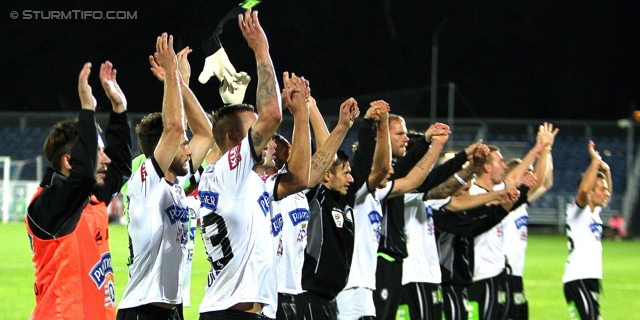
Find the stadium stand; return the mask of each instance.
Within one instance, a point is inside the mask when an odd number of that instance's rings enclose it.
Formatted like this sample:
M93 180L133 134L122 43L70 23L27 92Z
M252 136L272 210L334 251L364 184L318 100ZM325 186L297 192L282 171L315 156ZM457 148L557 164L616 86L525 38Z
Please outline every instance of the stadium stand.
M609 205L603 213L603 223L608 224L610 215L621 213L627 177L627 131L617 127L615 122L590 122L550 121L561 130L553 147L554 169L554 186L549 192L531 206L530 224L562 227L565 206L574 196L578 179L589 161L585 146L590 139L596 143L596 148L611 168L613 175L613 195ZM76 114L50 114L10 113L0 115L0 156L9 156L22 166L18 173L13 173L11 178L23 180L37 180L36 166L34 162L18 161L33 159L42 154L42 145L53 123ZM486 143L496 144L502 149L505 160L515 157L522 157L534 143L539 120L471 119L456 119L456 126L445 151L458 151L479 138L483 138ZM342 148L352 157L351 146L357 139L358 121L344 140ZM409 129L425 129L429 123L427 118L413 118L407 119ZM285 117L279 133L291 140L292 119ZM332 129L337 121L337 116L326 117L328 127ZM135 133L132 129L133 147L133 155L139 155ZM143 115L139 114L130 114L132 128ZM106 125L106 115L98 116L99 123ZM640 141L636 133L635 141Z

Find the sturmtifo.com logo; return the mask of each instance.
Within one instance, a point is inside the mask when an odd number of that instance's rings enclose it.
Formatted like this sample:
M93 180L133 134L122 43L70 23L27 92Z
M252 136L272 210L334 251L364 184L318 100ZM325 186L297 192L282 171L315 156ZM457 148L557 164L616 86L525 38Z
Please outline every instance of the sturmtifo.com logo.
M22 19L29 20L33 19L50 20L78 20L76 19L85 20L89 19L96 20L124 20L137 19L137 11L102 11L80 10L56 11L22 10L21 12L15 11L10 11L10 17L13 19Z

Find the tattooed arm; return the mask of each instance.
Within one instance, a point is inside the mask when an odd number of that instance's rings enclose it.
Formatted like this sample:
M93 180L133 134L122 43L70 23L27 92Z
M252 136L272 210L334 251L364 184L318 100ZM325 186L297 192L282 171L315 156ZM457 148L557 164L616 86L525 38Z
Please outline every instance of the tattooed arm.
M431 170L448 138L448 134L443 136L434 136L431 144L429 148L422 158L418 162L405 177L394 180L393 188L387 198L398 196L413 190L422 184Z
M325 142L313 156L311 160L309 182L308 188L312 188L316 186L332 163L339 148L343 140L354 121L359 115L359 110L356 101L352 98L350 98L342 103L340 109L340 117L338 123Z
M445 181L432 188L427 191L421 191L425 193L425 200L430 199L443 199L454 194L457 190L471 182L474 174L478 173L482 169L489 152L488 147L481 142L481 140L467 147L464 152L467 156L468 161L468 165L447 178Z
M256 106L259 117L252 127L251 136L256 154L261 154L280 124L282 118L280 89L275 75L275 71L269 53L269 47L266 36L258 20L257 12L250 9L243 15L239 15L238 20L241 31L248 44L253 50L255 54L257 65L258 81L256 99Z

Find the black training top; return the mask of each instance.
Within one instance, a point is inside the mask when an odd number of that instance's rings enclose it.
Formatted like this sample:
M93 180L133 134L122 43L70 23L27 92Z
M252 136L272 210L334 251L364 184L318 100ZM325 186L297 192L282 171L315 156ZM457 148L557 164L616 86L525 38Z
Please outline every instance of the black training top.
M347 205L346 197L335 191L329 189L320 184L307 193L310 210L309 224L307 231L307 245L305 249L302 273L302 288L330 300L334 299L345 287L348 279L354 246L354 230L353 211L351 207Z

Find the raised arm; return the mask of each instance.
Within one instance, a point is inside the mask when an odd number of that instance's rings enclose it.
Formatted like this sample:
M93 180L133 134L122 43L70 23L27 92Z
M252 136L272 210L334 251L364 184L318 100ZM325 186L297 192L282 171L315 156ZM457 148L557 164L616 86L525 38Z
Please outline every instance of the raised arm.
M490 152L487 146L481 140L468 146L465 150L465 155L467 153L468 165L449 177L443 182L425 193L425 200L432 199L443 199L454 194L460 188L470 182L474 174L480 172Z
M608 189L613 193L612 179L609 165L605 162L601 160L599 167L599 171L600 171L604 174L608 185Z
M290 111L294 118L294 125L290 155L287 164L287 173L282 176L278 184L277 195L277 199L282 199L287 196L303 190L307 188L309 181L309 172L311 155L309 117L309 109L305 98L305 94L307 85L304 79L294 75L289 81L290 88L285 88L283 95L286 108Z
M552 124L546 122L540 126L540 131L547 132L546 139L550 139L550 142L542 151L534 168L534 174L538 180L539 183L529 191L528 198L528 202L532 203L545 193L551 188L553 181L553 167L551 155L551 152L555 137L560 129L556 128L554 131Z
M378 123L376 144L374 149L373 162L367 180L369 191L373 192L376 188L388 175L392 171L391 160L391 144L389 132L389 106L386 102L379 100L371 103L372 106L376 107L377 113L376 118Z
M530 165L532 165L535 160L539 158L541 154L548 146L552 144L557 130L554 133L545 131L542 124L537 135L536 143L532 149L527 154L522 160L522 162L511 171L505 178L506 184L517 184L521 178L528 169ZM539 170L538 184L531 189L537 189L543 180L543 167Z
M327 140L322 146L313 156L311 162L309 182L308 188L312 188L316 186L333 161L335 155L348 131L353 124L354 120L359 116L359 110L356 101L352 98L350 98L342 103L340 109L340 115L339 122L329 136Z
M304 82L306 90L305 92L306 101L309 111L309 120L311 124L311 128L314 134L316 150L320 148L325 142L330 134L325 122L317 106L316 100L311 96L309 80L304 79L303 83ZM289 75L286 71L283 76L283 83L285 84L285 88L289 80Z
M601 164L602 160L599 154L595 149L595 145L593 141L589 141L588 149L591 160L590 164L583 176L579 186L578 191L576 197L576 204L582 208L586 206L588 202L588 195L593 189L596 183L598 170Z
M316 146L316 150L320 148L324 144L328 138L330 133L322 116L317 106L316 101L313 97L310 97L309 102L310 120L313 131Z
M266 146L277 129L282 119L280 92L274 69L269 52L269 47L266 36L258 20L258 12L250 9L243 15L238 15L239 26L248 44L253 50L255 55L257 66L258 79L256 99L256 106L259 117L252 127L251 136L255 153L259 155Z
M180 78L177 66L177 59L173 47L173 37L164 33L157 38L155 59L165 72L164 90L164 94L162 110L163 131L155 150L154 151L154 157L162 172L166 172L172 162L184 134L183 107L180 86Z
M190 74L190 67L187 56L191 51L187 46L177 54L178 65L181 77L181 88L182 98L184 105L184 110L187 121L193 136L189 143L189 147L191 151L191 161L193 165L193 169L197 170L210 149L213 139L212 126L208 116L195 96L188 86Z
M432 141L428 150L424 155L405 177L394 180L394 184L390 194L386 197L394 197L405 193L415 189L422 184L431 170L443 148L444 145L448 139L448 135L443 135L433 136Z

